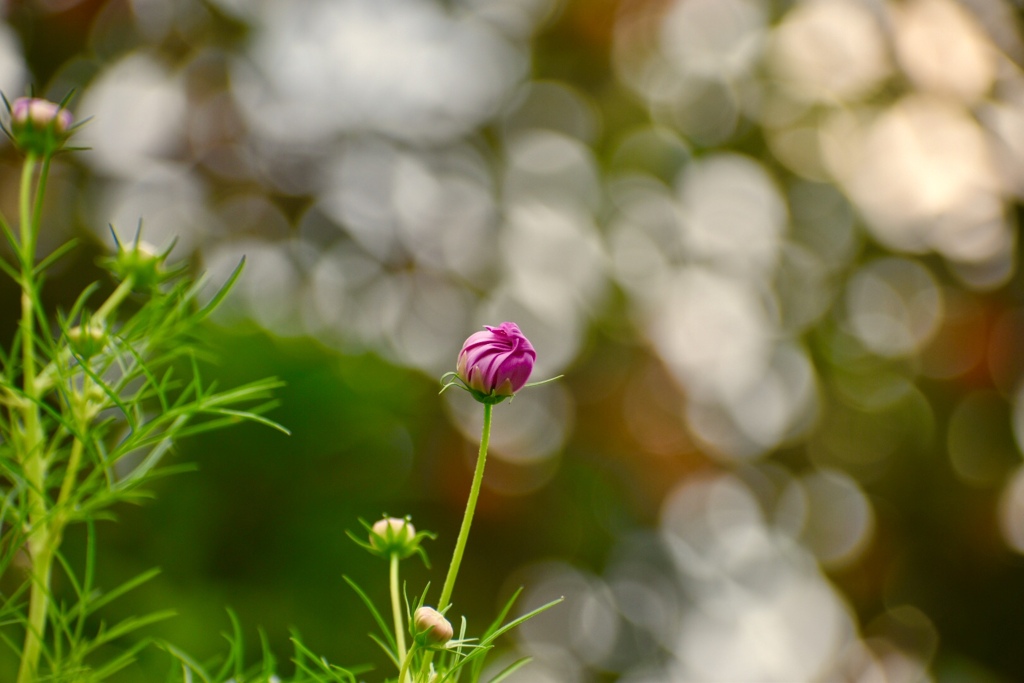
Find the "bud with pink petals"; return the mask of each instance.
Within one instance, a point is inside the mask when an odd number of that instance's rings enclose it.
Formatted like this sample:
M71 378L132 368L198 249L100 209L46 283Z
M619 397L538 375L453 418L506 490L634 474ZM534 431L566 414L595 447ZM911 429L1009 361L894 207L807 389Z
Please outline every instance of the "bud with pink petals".
M413 622L416 641L422 645L444 646L453 637L454 633L451 623L440 613L432 607L422 606L416 610L413 616Z
M515 323L503 322L498 327L485 326L485 330L471 335L464 343L458 357L456 374L477 400L486 403L497 403L513 395L525 385L533 369L536 357L534 348Z
M52 154L60 149L70 133L73 120L72 114L59 104L40 98L22 97L15 100L10 107L10 135L18 147L24 151L42 155Z

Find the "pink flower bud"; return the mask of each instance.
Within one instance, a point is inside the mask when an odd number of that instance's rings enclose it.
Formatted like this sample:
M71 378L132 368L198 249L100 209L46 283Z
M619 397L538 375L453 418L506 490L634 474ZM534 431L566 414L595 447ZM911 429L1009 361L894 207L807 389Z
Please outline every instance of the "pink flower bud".
M73 119L72 114L58 104L39 98L22 97L15 100L10 109L10 135L18 147L24 151L44 155L52 154L60 149L69 135Z
M485 397L510 397L525 385L533 369L537 353L515 323L505 322L496 327L486 326L484 331L475 333L466 340L459 354L457 364L457 375L471 390Z
M15 100L11 108L12 127L16 130L26 127L41 129L52 127L53 131L59 134L67 131L71 126L73 118L70 112L59 105L44 99L38 98L21 97Z
M417 609L414 614L413 619L417 642L421 644L443 646L453 637L454 633L451 623L441 614L431 607L424 606Z

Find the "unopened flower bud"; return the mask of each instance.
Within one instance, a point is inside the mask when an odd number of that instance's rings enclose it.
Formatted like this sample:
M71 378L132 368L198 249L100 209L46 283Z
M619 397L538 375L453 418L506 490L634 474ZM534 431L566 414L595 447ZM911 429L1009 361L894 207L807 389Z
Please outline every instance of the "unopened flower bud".
M88 359L100 352L106 344L107 336L106 330L100 325L88 324L84 326L77 326L67 330L67 339L74 352L83 358Z
M10 109L10 133L18 147L25 151L42 155L51 154L59 150L68 136L73 122L72 114L58 104L41 98L22 97L15 100Z
M159 253L152 245L142 241L137 241L126 245L119 244L117 254L107 262L114 275L123 281L131 277L135 290L147 290L158 284L165 279L164 261L167 255Z
M408 519L402 519L390 517L386 517L374 523L369 538L370 546L385 555L397 554L401 558L407 557L416 551L419 544L415 528Z
M534 348L515 323L505 322L496 327L486 326L484 331L475 333L465 340L457 361L457 375L479 401L486 403L497 403L513 395L525 385L533 369L536 357Z
M413 618L417 642L423 645L443 646L453 637L454 633L451 623L440 613L432 607L422 606L415 611Z

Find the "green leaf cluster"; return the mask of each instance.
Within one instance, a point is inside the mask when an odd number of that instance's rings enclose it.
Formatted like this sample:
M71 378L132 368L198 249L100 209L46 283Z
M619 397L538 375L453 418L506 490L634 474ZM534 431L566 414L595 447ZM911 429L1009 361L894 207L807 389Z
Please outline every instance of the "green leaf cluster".
M41 681L101 681L129 664L144 641L139 641L105 659L109 644L170 615L169 611L134 617L107 627L96 614L109 601L153 576L147 573L102 597L94 585L91 554L83 577L78 580L60 551L69 524L91 524L112 517L114 505L137 502L148 496L148 484L183 467L163 464L178 439L249 420L287 432L263 414L276 405L271 392L281 384L272 378L226 389L204 380L200 367L209 360L203 344L204 322L222 302L243 271L244 259L225 284L208 296L206 278L192 278L185 267L166 268L167 251L146 260L146 273L118 267L119 259L103 260L117 287L101 299L102 281L86 287L68 310L46 311L41 294L48 269L77 245L71 241L36 263L36 247L50 158L27 154L24 162L17 229L0 216L0 230L14 251L14 263L0 262L0 267L21 289L21 317L8 351L0 346L0 579L0 637L20 661L18 683ZM62 570L71 597L53 592L55 570ZM118 254L143 252L138 233L130 250L117 243Z

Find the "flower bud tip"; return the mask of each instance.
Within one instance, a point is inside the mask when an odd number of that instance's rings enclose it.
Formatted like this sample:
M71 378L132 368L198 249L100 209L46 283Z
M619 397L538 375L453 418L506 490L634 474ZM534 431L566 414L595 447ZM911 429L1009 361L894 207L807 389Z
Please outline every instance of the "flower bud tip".
M514 322L504 322L497 326L485 326L484 331L474 333L467 338L458 356L456 375L477 400L486 403L497 403L513 395L526 384L533 369L537 354L532 345Z
M422 606L415 611L413 618L417 641L421 644L443 646L453 637L454 633L451 623L439 612L432 607Z

